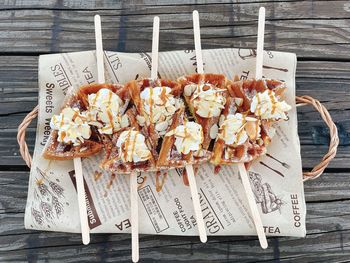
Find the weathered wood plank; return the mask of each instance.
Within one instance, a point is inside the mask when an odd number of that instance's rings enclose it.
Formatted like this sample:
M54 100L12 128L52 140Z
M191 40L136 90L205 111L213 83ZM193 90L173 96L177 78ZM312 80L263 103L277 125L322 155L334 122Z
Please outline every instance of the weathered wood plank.
M247 237L227 237L209 238L208 244L201 244L196 237L140 236L140 256L143 262L154 262L154 260L178 262L183 261L219 262L226 261L253 262L279 260L291 260L296 259L300 262L332 262L326 260L331 258L344 259L348 258L350 254L350 230L340 230L308 235L306 239L286 238L269 238L270 247L265 251L260 248L257 240L252 240ZM5 253L0 252L0 261L42 261L54 258L65 262L74 262L77 255L80 261L102 261L125 262L130 260L130 240L129 235L92 235L92 243L88 246L80 245L80 235L68 235L57 233L43 233L39 233L15 235L6 237L8 246L0 247ZM321 253L323 257L323 261L318 260Z
M257 11L261 4L254 2L244 4L229 4L191 5L183 4L172 6L151 6L129 5L125 3L113 10L103 9L98 11L103 17L104 46L109 50L130 51L143 51L151 49L151 38L152 14L158 14L161 19L160 50L192 48L193 44L191 11L196 8L201 12L202 44L204 48L231 47L256 47L256 29ZM349 60L349 32L348 7L346 1L336 1L332 6L332 12L329 12L329 3L321 1L299 1L297 2L266 3L267 15L265 48L284 51L296 52L299 56L308 58L313 57ZM93 12L66 9L57 2L55 6L56 10L38 9L28 9L12 10L7 7L0 13L0 47L3 53L14 52L33 52L40 53L70 51L79 51L94 48ZM332 13L338 19L333 19Z
M350 257L350 202L349 149L350 113L349 109L350 63L308 61L313 58L317 60L350 61L349 48L349 18L350 6L348 1L296 1L267 1L263 4L267 8L266 49L296 52L303 61L298 63L297 80L297 95L312 95L321 100L330 111L339 128L341 143L337 157L331 164L332 168L319 179L305 183L305 193L308 204L307 224L308 234L307 239L282 238L269 240L270 248L266 251L260 250L256 238L228 237L210 238L208 244L200 244L197 238L150 236L141 236L141 262L171 261L204 262L347 262ZM152 16L156 14L161 16L161 50L193 48L191 11L197 9L201 14L203 48L226 47L255 47L257 11L261 3L247 0L236 4L229 1L169 1L143 0L115 2L110 0L94 1L41 1L37 0L17 1L10 0L0 4L0 54L9 54L0 58L0 169L25 169L19 156L15 138L16 128L23 117L37 102L37 54L45 53L94 49L93 14L98 13L103 16L104 45L106 49L124 51L146 51L151 49L151 36ZM0 262L21 262L52 261L76 262L78 256L80 261L105 261L130 262L130 235L94 235L90 246L82 247L79 235L30 231L22 229L27 185L27 171L0 171ZM322 152L327 150L328 132L317 113L307 107L299 109L299 131L304 167L309 167L318 162ZM35 136L35 123L28 130L28 142L32 150ZM25 54L25 57L15 56L16 52Z
M219 3L222 5L226 4L230 4L233 2L229 0L223 0L219 1L215 0L191 0L187 1L181 0L172 1L170 2L166 0L135 0L131 1L123 0L117 2L112 0L104 0L96 2L92 0L82 1L69 0L62 3L60 1L50 0L43 2L39 0L28 0L24 2L14 1L6 1L0 9L30 9L28 8L36 9L40 8L49 9L64 9L62 10L71 9L98 10L102 9L111 10L115 10L129 8L141 8L144 6L162 6L166 7L173 6L185 5L190 6L198 6L203 5L207 6L216 5ZM264 2L292 2L295 0L266 0ZM248 0L244 0L239 3L250 3L254 1Z

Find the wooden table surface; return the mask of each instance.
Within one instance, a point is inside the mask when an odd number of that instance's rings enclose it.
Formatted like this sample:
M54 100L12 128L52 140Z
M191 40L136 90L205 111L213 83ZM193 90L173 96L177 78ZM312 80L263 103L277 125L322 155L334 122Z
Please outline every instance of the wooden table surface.
M0 176L0 262L31 262L56 261L67 262L88 261L129 262L131 253L130 235L93 235L90 246L83 246L79 234L51 233L25 230L23 221L27 192L29 170L19 155L16 139L17 127L26 114L38 103L38 58L39 54L88 50L95 49L93 25L93 14L101 14L103 21L104 49L126 52L150 51L153 14L161 18L160 50L193 49L191 12L196 9L200 12L203 48L236 47L254 48L256 44L257 21L258 1L241 1L237 3L226 1L137 0L116 3L112 0L88 1L29 0L25 1L0 0ZM318 262L344 262L350 260L350 67L350 1L277 1L265 0L266 20L265 49L294 52L298 55L298 63L296 81L298 95L310 95L320 100L329 110L339 129L340 143L337 156L320 179L304 183L307 206L307 238L269 238L269 249L261 250L256 237L210 237L207 244L201 244L196 237L141 236L140 253L141 262L169 261L174 262L269 262L273 261ZM298 109L299 131L304 170L309 170L327 150L330 133L318 114L310 106ZM36 124L32 123L27 133L27 141L32 151L34 145Z

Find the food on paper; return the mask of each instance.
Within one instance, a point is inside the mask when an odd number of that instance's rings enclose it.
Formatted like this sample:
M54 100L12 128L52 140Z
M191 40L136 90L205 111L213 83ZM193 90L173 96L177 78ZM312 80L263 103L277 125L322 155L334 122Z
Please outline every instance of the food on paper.
M182 108L175 113L172 119L172 123L165 134L157 163L157 167L160 169L164 169L184 167L188 164L198 164L207 161L210 157L210 153L205 149L203 149L204 136L202 126L194 122L187 120L184 108Z
M104 146L105 154L100 166L104 169L111 172L124 173L130 173L134 170L146 171L150 169L154 171L154 160L149 149L150 147L148 140L145 135L142 134L135 118L136 114L134 107L130 107L129 103L130 99L129 92L126 87L118 84L112 85L103 84L99 85L83 87L80 91L84 96L84 101L88 104L89 124L97 128Z
M126 88L129 90L131 98L136 108L137 112L136 119L142 130L149 139L152 145L154 155L157 156L160 148L161 139L162 139L170 126L175 113L184 108L184 104L181 98L181 86L176 82L168 80L160 79L153 80L149 79L143 79L136 81L131 81L126 84Z
M141 171L157 171L167 169L184 167L188 164L199 164L210 160L216 166L241 162L247 163L266 153L266 148L274 134L273 123L288 119L287 112L291 108L283 99L283 93L286 88L283 82L269 79L257 80L229 81L221 74L194 74L179 78L178 82L160 79L153 81L149 79L128 82L125 86L117 84L96 84L84 86L68 96L61 113L52 117L51 122L52 133L44 151L44 157L50 159L72 159L76 157L86 157L98 152L104 147L105 153L101 166L105 170L120 173L130 173L134 170ZM195 122L188 120L184 101L183 97L189 110L193 114ZM208 151L209 143L215 139L212 153Z
M102 143L99 135L96 129L88 124L87 110L87 106L85 103L81 93L74 93L71 89L65 99L61 113L52 117L50 124L52 131L43 151L43 157L47 159L60 160L68 160L80 157L86 157L98 153L102 148Z
M273 124L278 121L288 119L287 113L291 108L283 99L283 93L286 88L283 82L269 79L257 80L251 80L237 81L230 83L227 87L228 95L225 108L219 122L219 131L214 146L211 161L218 169L220 165L242 162L247 163L266 153L266 148L274 134Z
M138 124L136 118L136 110L132 107L126 111L125 116L127 116L129 126L121 129L112 135L109 139L105 139L105 156L100 165L104 169L111 172L115 172L121 174L127 174L136 171L156 171L155 163L150 142L147 136L141 132L141 128Z
M79 93L86 108L86 112L88 123L97 130L106 150L111 147L110 142L114 133L123 128L130 126L130 124L125 114L127 107L129 106L130 98L125 86L118 84L94 84L90 85L84 86L79 89Z
M181 77L177 80L181 85L183 92L183 96L188 107L196 122L202 126L204 136L203 147L204 149L208 149L210 143L216 136L217 128L217 124L222 111L224 109L226 102L226 86L228 82L224 75L218 74L194 74Z

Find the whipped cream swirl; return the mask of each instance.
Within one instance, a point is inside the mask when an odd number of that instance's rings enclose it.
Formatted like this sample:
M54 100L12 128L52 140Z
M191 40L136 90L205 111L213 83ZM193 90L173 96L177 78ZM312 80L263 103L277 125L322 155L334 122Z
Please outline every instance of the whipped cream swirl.
M245 143L249 139L253 141L260 137L260 131L261 131L258 120L254 118L250 117L245 117L241 113L231 114L227 115L225 120L222 123L220 127L220 132L217 137L224 140L225 144L230 145L241 145Z
M266 119L267 120L271 119L273 120L277 120L281 119L286 120L288 119L286 112L290 110L292 106L288 105L285 101L279 101L275 94L272 90L268 89L261 93L262 92L260 92L256 94L253 98L251 105L250 111L262 119Z
M224 107L226 102L226 98L224 96L225 89L219 89L212 85L208 83L198 85L194 84L190 84L184 87L184 92L185 96L191 94L191 101L195 109L195 112L200 116L204 118L218 117Z
M100 133L105 134L112 134L123 128L128 126L129 122L126 115L122 115L121 109L123 108L123 102L118 95L108 89L102 88L97 93L88 95L89 108L88 113L86 113L89 120L89 124L93 125L98 127Z
M77 146L84 142L84 139L89 139L91 135L91 130L89 125L86 120L86 116L80 112L78 108L65 107L59 115L54 115L51 119L50 125L51 129L58 131L58 136L57 141L67 144L72 144L75 146Z
M145 161L151 158L151 153L147 146L145 142L145 137L138 131L130 129L121 133L118 139L116 144L119 149L119 156L123 162L132 162L136 163L140 162Z
M187 154L191 152L192 151L198 151L201 149L203 141L203 133L202 126L194 122L187 122L183 125L178 126L174 129L168 132L165 136L175 136L175 143L174 143L178 152L183 154Z
M148 87L143 90L140 95L146 116L138 116L137 118L138 122L141 126L148 125L151 123L155 124L155 130L161 135L165 135L166 131L171 124L173 115L179 108L183 107L183 103L181 99L174 97L171 93L171 88L164 86L162 87Z

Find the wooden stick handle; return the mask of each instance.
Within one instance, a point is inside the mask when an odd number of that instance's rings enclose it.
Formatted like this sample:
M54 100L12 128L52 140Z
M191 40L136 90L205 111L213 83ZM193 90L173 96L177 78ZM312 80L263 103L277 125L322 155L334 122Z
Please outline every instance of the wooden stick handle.
M74 163L75 175L77 191L80 220L82 237L83 244L86 245L90 243L90 238L89 231L90 231L88 223L87 209L85 197L84 178L83 180L82 167L81 158L74 158Z
M196 58L197 68L197 73L202 74L204 73L203 61L202 54L201 44L200 29L199 18L199 14L197 10L196 10L194 11L193 12L193 27L194 31L195 49Z
M202 243L206 243L207 241L207 237L206 230L204 222L200 204L196 182L192 165L186 165L186 171L189 182L190 189L196 218L200 239Z
M256 79L261 79L263 75L262 73L263 67L263 58L264 40L265 20L265 9L266 8L262 7L259 9L258 28L257 46L256 63Z
M138 226L139 228L138 217L138 194L137 189L138 191L137 178L137 173L133 172L130 175L130 191L131 213L131 227L132 249L132 261L134 262L138 262L139 260L139 233Z
M159 42L159 33L160 21L158 16L156 16L155 18L154 16L153 27L152 48L152 59L151 74L151 78L152 80L156 80L158 76L158 60Z
M95 15L94 19L95 27L95 31L96 49L97 69L98 78L97 81L99 84L105 83L104 66L103 57L103 51L102 36L101 23L101 19L99 15Z
M263 249L267 249L268 245L261 218L258 209L252 189L250 183L247 171L244 165L244 163L239 163L238 165L241 178L245 191L247 197L253 220L258 236L260 244Z

